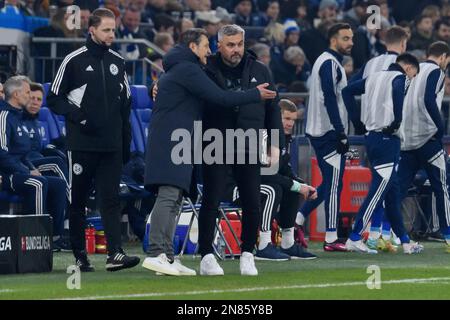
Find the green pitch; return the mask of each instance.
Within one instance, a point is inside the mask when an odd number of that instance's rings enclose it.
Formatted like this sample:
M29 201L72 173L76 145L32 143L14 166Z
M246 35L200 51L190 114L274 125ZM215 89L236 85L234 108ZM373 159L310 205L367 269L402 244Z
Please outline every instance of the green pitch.
M158 276L139 265L133 269L111 273L105 271L105 255L94 255L90 257L97 271L89 274L83 273L80 280L81 288L69 290L66 283L68 278L67 267L75 262L70 253L55 253L54 258L54 272L46 274L0 275L0 299L184 299L263 299L267 300L280 299L450 299L450 254L445 253L443 244L426 242L424 253L412 256L401 253L393 254L364 255L355 253L324 253L320 244L311 244L311 251L319 256L317 260L307 261L294 260L286 262L256 262L260 275L256 277L240 277L238 260L221 261L226 275L222 277L180 277ZM368 278L375 280L375 274L366 272L369 265L379 266L382 289L368 289L367 282ZM199 257L185 256L182 260L188 266L199 270ZM145 257L138 245L127 247L125 251ZM372 287L377 284L373 281L369 281Z

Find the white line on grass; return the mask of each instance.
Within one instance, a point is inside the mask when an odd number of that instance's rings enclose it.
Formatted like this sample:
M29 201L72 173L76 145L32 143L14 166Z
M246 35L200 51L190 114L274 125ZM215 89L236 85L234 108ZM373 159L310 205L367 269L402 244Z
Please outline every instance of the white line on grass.
M187 291L171 292L148 293L115 295L95 296L78 297L70 298L61 298L57 300L87 300L110 299L140 298L163 297L169 297L191 295L216 294L249 292L277 290L302 289L326 288L335 287L358 286L366 286L366 281L362 282L353 282L333 283L315 284L301 285L279 286L254 287L233 289L213 290ZM450 277L436 277L434 278L418 278L382 281L381 284L422 284L432 282L436 282L439 284L445 284L450 281Z
M0 294L5 293L11 293L16 291L17 290L5 289L0 289Z

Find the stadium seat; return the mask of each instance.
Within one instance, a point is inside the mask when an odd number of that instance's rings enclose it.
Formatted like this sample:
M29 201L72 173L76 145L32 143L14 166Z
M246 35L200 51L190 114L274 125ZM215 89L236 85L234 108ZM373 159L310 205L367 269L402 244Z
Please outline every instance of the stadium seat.
M46 137L48 141L47 143L53 139L59 138L60 134L60 130L57 122L49 109L45 107L42 107L39 113L39 119L40 123L46 123L42 125L45 127L43 128L48 130L47 133Z
M144 109L149 108L151 109L153 105L152 101L149 96L147 87L143 85L133 85L130 87L132 99L132 109Z
M48 92L50 89L50 83L44 83L43 86L44 90L43 101L42 107L47 107L47 103L46 99Z
M132 152L135 151L139 151L140 152L145 153L145 143L143 131L142 132L141 126L134 110L133 109L130 115L130 119L132 136L132 147L131 145ZM134 145L134 151L133 149L133 143Z
M147 141L148 135L148 127L150 122L152 111L151 109L136 109L138 110L134 110L140 126L143 133L144 145L145 147L145 142Z
M66 130L65 117L61 115L57 115L53 113L52 112L53 117L58 129L59 135L60 136L65 136L66 134Z

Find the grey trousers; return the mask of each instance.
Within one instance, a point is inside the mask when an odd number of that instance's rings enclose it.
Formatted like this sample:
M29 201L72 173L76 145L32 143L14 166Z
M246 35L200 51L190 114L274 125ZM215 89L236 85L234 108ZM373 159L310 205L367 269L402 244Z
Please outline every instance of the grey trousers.
M153 209L151 215L149 238L149 242L148 257L156 257L164 252L171 261L174 257L173 239L176 227L176 218L179 213L182 204L183 190L172 186L160 186L158 190L158 195Z

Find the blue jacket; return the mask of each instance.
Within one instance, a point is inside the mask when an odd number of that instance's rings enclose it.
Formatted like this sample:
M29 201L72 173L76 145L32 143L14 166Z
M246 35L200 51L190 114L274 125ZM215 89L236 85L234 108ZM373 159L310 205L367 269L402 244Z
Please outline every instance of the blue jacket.
M24 110L23 113L23 123L27 129L29 134L30 140L30 147L28 158L31 159L41 158L44 156L41 154L42 144L42 139L40 131L40 126L38 120L38 115L33 115Z
M0 171L6 174L29 174L31 169L32 170L36 169L27 156L31 148L31 142L28 131L23 121L23 111L13 107L4 101L0 101Z

